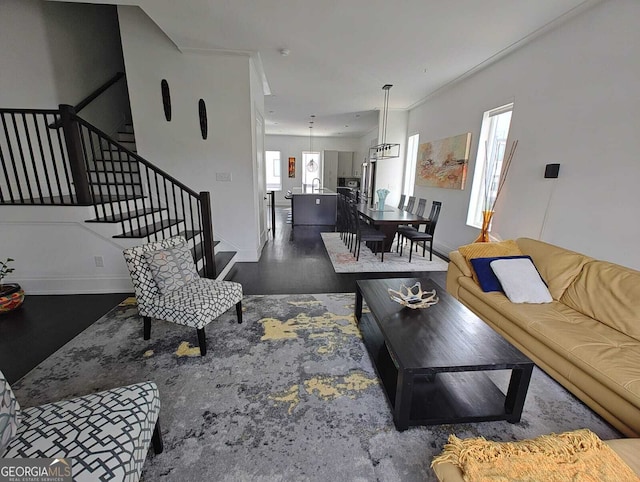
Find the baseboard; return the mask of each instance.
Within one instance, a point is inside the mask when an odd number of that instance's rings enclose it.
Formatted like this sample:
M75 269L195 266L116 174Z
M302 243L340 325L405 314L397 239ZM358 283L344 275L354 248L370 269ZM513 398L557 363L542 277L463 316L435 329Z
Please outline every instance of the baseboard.
M18 282L24 290L27 295L81 294L122 293L133 292L133 286L130 277L123 277L115 276L113 277L79 277L57 278L52 277L32 278L21 278Z

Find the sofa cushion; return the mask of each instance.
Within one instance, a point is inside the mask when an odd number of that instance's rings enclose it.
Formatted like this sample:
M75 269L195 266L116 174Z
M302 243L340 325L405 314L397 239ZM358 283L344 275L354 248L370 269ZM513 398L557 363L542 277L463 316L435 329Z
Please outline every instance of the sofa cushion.
M560 301L568 306L617 330L640 341L640 272L635 270L604 261L593 261L585 265L581 272L565 292Z
M593 259L587 256L554 245L528 238L519 238L515 241L523 253L531 256L534 263L540 274L547 285L554 300L559 300L562 296L565 290L580 272L585 264Z
M545 284L537 271L530 258L516 258L514 259L498 259L491 262L490 265L510 301L514 303L549 303L553 300Z
M500 283L500 282L491 266L492 261L503 259L514 259L525 258L531 260L530 256L523 255L521 256L487 257L488 258L474 258L470 260L479 282L481 289L485 292L493 292L495 291L504 292L504 290Z
M165 295L155 297L140 311L143 315L200 329L215 319L242 300L243 294L242 285L238 283L229 281L221 281L203 278L198 279Z
M473 278L478 283L478 278L471 264L470 260L476 258L493 257L512 256L525 254L520 249L514 240L507 240L501 242L479 243L474 243L459 247L458 251L464 256L471 270Z
M2 457L6 448L15 436L20 424L20 407L9 384L0 370L0 457Z
M180 235L174 237L151 243L126 249L123 253L127 266L130 272L135 291L135 294L139 305L143 305L151 298L159 294L158 286L154 280L144 255L145 252L155 251L181 245L186 243L186 239Z
M175 290L185 286L199 278L199 276L190 250L186 243L178 246L143 253L161 295L165 295Z
M126 481L139 480L160 409L159 391L154 383L146 382L118 388L65 401L24 409L22 422L15 439L9 446L5 458L73 458L73 481L95 481L99 480Z

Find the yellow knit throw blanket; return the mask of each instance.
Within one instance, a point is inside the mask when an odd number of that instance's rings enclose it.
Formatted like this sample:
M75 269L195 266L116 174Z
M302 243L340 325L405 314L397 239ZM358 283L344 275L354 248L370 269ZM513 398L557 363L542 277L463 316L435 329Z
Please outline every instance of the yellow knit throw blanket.
M462 440L451 434L442 453L433 459L431 466L438 462L450 462L461 468L466 482L525 481L571 481L600 482L607 481L616 482L640 480L625 462L594 433L586 429L566 433L545 435L533 439L514 442L498 442L488 441L482 437Z

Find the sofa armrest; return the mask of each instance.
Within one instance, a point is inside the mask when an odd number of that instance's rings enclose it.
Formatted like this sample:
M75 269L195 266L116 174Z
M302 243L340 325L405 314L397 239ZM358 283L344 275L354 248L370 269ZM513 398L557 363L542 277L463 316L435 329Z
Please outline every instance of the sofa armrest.
M463 277L472 277L471 271L465 259L458 250L449 253L449 257L450 261L448 266L446 282L446 290L454 297L458 298L459 281L458 278Z
M464 257L460 252L456 250L449 253L449 258L452 263L454 263L463 276L472 277L472 273L468 263Z

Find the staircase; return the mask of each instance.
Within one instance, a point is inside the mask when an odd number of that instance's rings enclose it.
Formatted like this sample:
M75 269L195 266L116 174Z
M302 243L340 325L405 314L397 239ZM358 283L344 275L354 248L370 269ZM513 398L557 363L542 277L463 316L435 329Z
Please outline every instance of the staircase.
M100 146L87 170L90 181L91 191L97 217L86 221L92 223L120 224L122 230L112 238L161 240L166 229L172 235L181 235L193 244L191 252L202 276L206 275L204 266L199 266L204 258L205 245L201 229L187 229L184 216L170 213L170 209L159 200L156 205L146 197L139 161L123 155L122 147L132 153L137 154L134 129L132 124L128 123L118 132L113 140L101 139ZM221 243L213 240L216 272L218 278L227 271L227 267L236 255L236 251L218 251L214 249ZM168 202L173 198L169 191Z
M78 205L93 206L94 217L85 222L114 225L113 239L141 239L140 244L178 235L184 236L188 241L198 270L203 277L222 278L230 268L236 253L232 251L216 251L219 242L214 241L211 214L210 194L206 192L197 193L137 154L134 128L128 123L112 138L78 116L70 106L61 105L59 110L42 111L21 109L0 109L0 204L29 205Z

